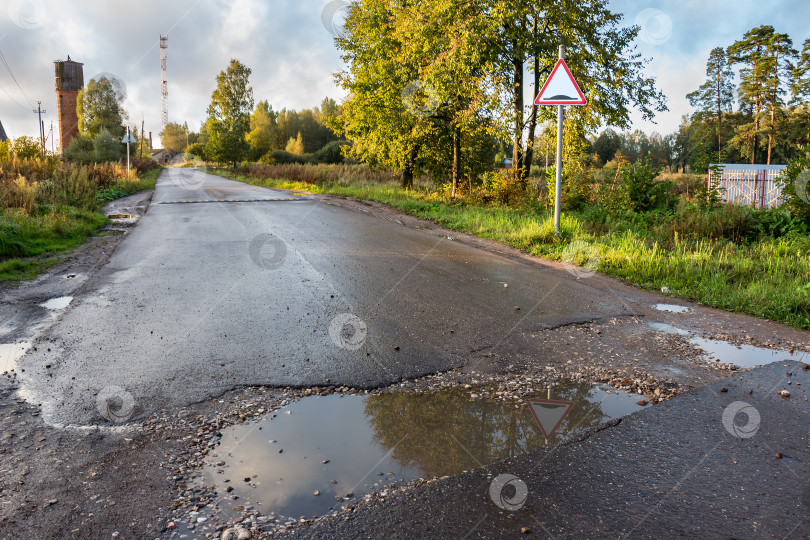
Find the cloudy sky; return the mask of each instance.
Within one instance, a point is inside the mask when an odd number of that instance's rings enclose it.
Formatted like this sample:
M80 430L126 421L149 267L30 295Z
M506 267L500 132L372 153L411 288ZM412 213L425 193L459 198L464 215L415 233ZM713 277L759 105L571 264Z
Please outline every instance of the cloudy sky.
M160 85L159 34L168 35L169 120L187 121L192 129L198 130L215 84L215 76L235 57L253 69L251 80L256 99L268 99L275 109L288 108L301 109L317 105L326 95L338 99L344 96L334 83L332 75L342 64L321 15L331 4L326 0L144 0L126 2L94 0L0 0L0 49L14 77L0 62L0 120L10 136L37 135L36 101L42 101L47 132L56 118L53 61L68 57L84 63L85 82L99 73L114 73L127 87L126 107L132 125L140 127L142 119L155 136L160 129ZM623 13L626 24L640 24L639 52L652 60L648 69L667 96L670 111L659 115L654 125L635 115L633 128L668 133L677 129L681 115L691 112L684 95L704 82L707 55L713 47L729 45L754 26L769 24L790 35L797 47L810 36L810 3L805 0L758 1L742 0L669 0L663 1L611 0L612 10Z

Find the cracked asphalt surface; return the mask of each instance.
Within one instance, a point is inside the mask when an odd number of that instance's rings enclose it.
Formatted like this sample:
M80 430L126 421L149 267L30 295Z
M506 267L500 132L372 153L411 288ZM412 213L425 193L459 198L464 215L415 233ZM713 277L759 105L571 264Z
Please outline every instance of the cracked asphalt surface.
M192 204L174 201L288 199L297 197L183 169L173 169L161 175L149 212L72 304L22 361L22 383L30 400L41 403L46 420L60 424L94 424L103 422L95 400L105 388L121 388L133 396L135 419L165 408L177 408L246 384L309 386L328 382L358 387L374 387L467 364L476 353L497 348L503 362L520 351L513 344L525 333L573 323L635 314L622 295L559 271L525 261L506 258L365 213L353 212L314 200ZM338 328L336 340L328 331L336 316L351 314L363 322Z
M31 348L18 360L4 355L0 384L0 538L174 538L179 533L170 526L189 507L205 505L193 486L197 464L213 444L224 417L246 422L312 386L327 394L342 386L365 390L448 370L458 385L487 373L514 380L553 368L575 379L614 383L656 401L656 387L678 395L571 443L451 477L411 486L282 533L297 537L571 537L809 538L810 492L807 372L803 364L779 362L747 372L726 371L704 361L683 336L658 332L647 323L669 323L694 334L787 350L809 350L810 334L770 322L675 300L692 311L678 314L653 310L652 304L670 300L598 275L582 279L559 264L532 258L493 242L452 232L377 204L324 196L303 196L255 187L190 170L170 169L161 175L150 205L147 193L117 204L112 213L137 214L141 221L114 226L124 234L96 239L37 281L2 290L0 344L30 342ZM493 476L510 473L526 481L530 497L518 513L499 510L487 494ZM762 419L755 437L735 438L722 422L723 411L736 400L754 405ZM66 309L48 310L39 304L64 295L74 297ZM252 404L243 409L236 395Z
M313 525L281 536L293 538L513 538L527 535L534 538L810 538L810 449L808 404L810 372L797 362L779 362L739 375L624 418L582 440L548 449L542 447L520 456L456 476L438 479L417 492L404 490L362 505L343 516L316 521ZM499 509L490 498L490 485L499 474L514 474L529 487L525 505L513 512ZM736 437L722 421L724 410L738 400L757 409L760 415L753 437ZM790 399L782 398L777 392L790 389ZM744 413L735 425L748 423Z

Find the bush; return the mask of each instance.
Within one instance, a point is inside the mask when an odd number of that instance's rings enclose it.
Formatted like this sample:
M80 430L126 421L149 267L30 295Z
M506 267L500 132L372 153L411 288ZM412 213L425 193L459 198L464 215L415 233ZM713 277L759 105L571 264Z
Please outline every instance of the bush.
M34 160L43 158L45 154L42 147L41 141L27 136L20 136L12 141L8 149L9 157L12 157L23 160Z
M93 160L98 163L120 161L122 153L122 144L117 140L106 130L102 130L93 139Z
M293 154L289 152L280 150L276 150L266 153L260 161L260 163L273 164L307 164L314 163L313 158L309 155L301 155Z
M661 169L652 165L652 160L648 158L642 158L633 165L623 168L621 172L622 186L627 195L628 206L626 210L637 212L644 212L654 210L671 209L677 200L669 194L673 187L673 183L667 180L659 181L658 177Z
M86 164L94 161L94 151L93 140L87 135L79 133L71 139L64 151L64 157L66 161L75 163Z
M341 140L339 141L334 141L330 142L320 150L319 150L313 154L313 159L319 163L334 164L342 163L344 161L344 157L342 147L345 146L351 146L352 142L345 140Z
M500 205L517 204L521 204L525 201L527 193L522 182L517 177L513 169L504 169L496 171L484 173L481 188L480 200L484 203L488 203L492 202Z
M804 146L801 154L796 158L789 162L788 166L785 172L783 183L783 195L784 205L790 212L792 216L805 223L810 225L810 172L804 172L810 170L810 146Z
M200 142L192 144L185 149L185 154L190 154L195 156L203 160L207 159L205 151L205 145Z
M131 167L135 170L137 174L141 174L155 169L161 166L155 161L150 158L142 158L136 157L131 160Z

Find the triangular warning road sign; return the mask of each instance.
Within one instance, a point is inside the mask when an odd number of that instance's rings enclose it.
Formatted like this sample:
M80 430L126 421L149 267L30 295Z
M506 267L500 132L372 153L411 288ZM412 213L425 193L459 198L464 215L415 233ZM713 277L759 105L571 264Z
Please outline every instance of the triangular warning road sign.
M535 101L535 105L583 105L587 104L587 100L581 90L563 59L559 59L541 90Z
M573 408L575 402L549 400L545 399L532 398L527 400L531 412L538 423L545 437L550 439L559 427L563 420L570 412Z

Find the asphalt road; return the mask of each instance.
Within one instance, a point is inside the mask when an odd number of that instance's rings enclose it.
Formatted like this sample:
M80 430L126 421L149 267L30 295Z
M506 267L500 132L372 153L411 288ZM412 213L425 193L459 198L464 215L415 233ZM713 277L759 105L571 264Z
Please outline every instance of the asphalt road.
M481 361L482 353L497 348L502 362L526 347L514 341L534 330L629 313L627 303L613 291L559 270L505 257L398 223L395 219L256 187L187 169L172 169L160 175L150 209L102 269L86 283L62 317L21 361L23 393L31 403L41 403L45 420L60 424L107 424L111 420L135 419L163 408L175 408L219 394L236 386L254 384L293 385L342 384L365 388Z
M810 450L807 439L810 372L797 362L778 362L741 374L636 413L575 443L534 449L526 454L455 476L442 478L415 492L400 492L357 508L355 512L318 521L311 527L293 531L282 538L585 538L640 539L680 538L701 539L810 539ZM503 511L492 502L493 479L504 473L518 477L527 487L525 502ZM790 391L790 398L781 397L778 391Z

